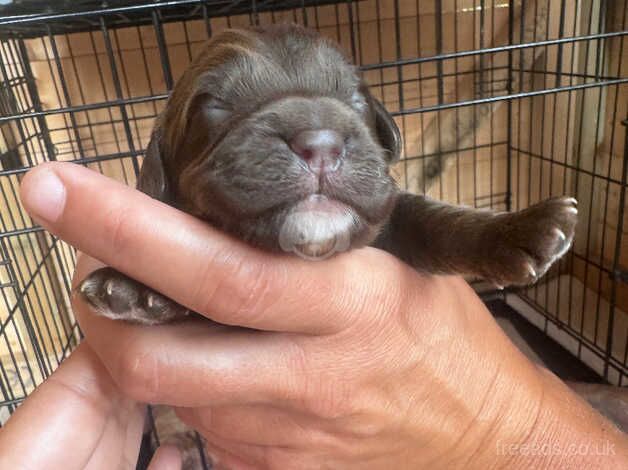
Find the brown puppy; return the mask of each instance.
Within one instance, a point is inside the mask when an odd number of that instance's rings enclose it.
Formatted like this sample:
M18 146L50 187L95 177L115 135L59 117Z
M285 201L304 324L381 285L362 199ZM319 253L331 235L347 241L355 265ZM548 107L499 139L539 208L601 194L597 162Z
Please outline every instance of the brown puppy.
M290 252L309 259L322 259L341 251L372 245L387 250L421 271L433 273L459 273L480 276L500 286L532 283L570 247L576 222L575 199L555 198L516 214L496 213L452 206L400 191L389 174L389 166L399 158L402 147L399 132L389 113L372 97L357 70L333 43L301 27L286 25L224 32L212 39L178 82L164 111L156 123L139 179L138 190L192 214L241 239L266 250ZM79 288L84 298L103 316L150 324L163 323L187 314L186 309L147 287L107 267L90 275ZM185 469L199 468L201 459L193 432L183 429L167 408L154 409L161 439L184 448Z
M291 24L252 29L225 31L212 39L177 83L165 110L157 121L139 179L138 190L192 214L233 235L266 250L291 252L308 259L323 259L338 252L371 244L388 251L421 271L433 273L475 274L499 286L531 284L566 252L573 239L577 211L574 198L555 198L517 213L496 213L452 206L398 190L389 173L389 166L399 158L401 147L399 131L390 115L370 94L356 67L350 63L336 45L313 32ZM106 268L94 273L81 284L81 293L102 316L151 324L165 322L187 313L184 308L116 271Z

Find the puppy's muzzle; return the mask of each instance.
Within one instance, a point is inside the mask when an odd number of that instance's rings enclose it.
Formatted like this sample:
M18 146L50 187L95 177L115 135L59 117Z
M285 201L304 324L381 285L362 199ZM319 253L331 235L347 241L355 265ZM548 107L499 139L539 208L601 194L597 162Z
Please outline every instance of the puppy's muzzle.
M347 251L351 245L351 238L355 223L355 214L352 208L338 201L333 200L319 194L314 194L294 206L286 217L280 230L279 239L280 246L284 251L293 253L308 260L320 260L325 259L336 253Z
M305 163L310 171L319 176L336 171L339 167L344 153L344 141L343 137L339 132L328 129L322 129L318 130L307 130L299 132L290 142L289 144L294 153Z

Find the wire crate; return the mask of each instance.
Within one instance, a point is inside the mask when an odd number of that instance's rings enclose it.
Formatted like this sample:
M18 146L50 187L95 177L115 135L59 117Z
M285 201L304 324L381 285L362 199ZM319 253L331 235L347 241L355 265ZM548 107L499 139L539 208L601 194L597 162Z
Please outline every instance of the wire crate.
M69 288L75 260L74 250L33 223L18 202L18 186L25 172L41 162L55 160L76 162L134 185L155 116L163 109L168 92L207 38L226 28L287 21L301 23L339 41L362 70L373 92L395 117L404 138L403 156L393 171L401 187L451 202L503 211L522 209L550 196L568 194L578 198L580 219L573 249L534 287L494 293L611 384L626 385L628 370L628 240L625 222L627 175L628 62L626 56L628 0L448 0L274 1L198 0L143 1L64 1L14 0L0 6L0 425L34 388L49 375L80 341L80 332L70 307Z

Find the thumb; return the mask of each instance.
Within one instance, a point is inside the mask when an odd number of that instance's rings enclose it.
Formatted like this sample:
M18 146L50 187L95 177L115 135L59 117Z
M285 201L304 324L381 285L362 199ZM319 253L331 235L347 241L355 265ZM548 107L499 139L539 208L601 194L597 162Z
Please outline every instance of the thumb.
M314 263L287 256L280 256L255 249L220 232L197 218L154 200L145 195L77 165L58 163L41 165L28 173L21 184L21 200L29 213L49 231L80 250L152 288L190 309L220 323L270 331L283 331L314 334L338 332L358 321L363 322L389 312L391 303L398 299L399 289L410 273L418 280L413 270L393 257L378 250L356 250L350 254L342 254L324 262Z

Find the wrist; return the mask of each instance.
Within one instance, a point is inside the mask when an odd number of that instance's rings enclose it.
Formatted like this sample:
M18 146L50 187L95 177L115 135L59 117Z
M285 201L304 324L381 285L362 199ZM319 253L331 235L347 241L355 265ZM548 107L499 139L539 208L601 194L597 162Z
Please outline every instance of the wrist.
M623 469L628 467L628 438L609 421L597 412L571 390L559 379L545 368L537 367L543 384L543 400L535 425L530 429L522 443L527 446L529 456L520 451L515 457L512 468L550 468L559 470L571 468L604 469Z
M407 384L412 402L405 410L413 410L408 420L412 457L407 458L408 468L490 469L503 468L516 469L628 468L627 438L548 371L538 367L526 358L504 334L485 307L467 287L454 278L433 279L430 311L438 312L438 317L427 315L411 315L419 324L414 329L433 341L422 344L421 366L416 368ZM415 393L424 386L428 391L420 397ZM437 376L438 383L425 380Z
M497 468L508 468L514 470L518 468L543 468L526 464L520 467L516 465L520 456L530 452L532 437L539 426L548 424L544 421L545 393L545 384L536 367L523 357L517 361L507 360L501 363L495 373L496 377L493 382L485 384L481 404L476 415L452 453L458 458L448 468L474 469L483 470Z
M525 387L521 387L506 413L505 418L494 423L493 438L486 437L486 451L480 460L470 468L508 468L513 470L534 468L555 470L581 468L606 470L628 468L628 443L626 437L608 421L594 410L553 374L545 368L534 366L537 377L535 386L530 383Z

